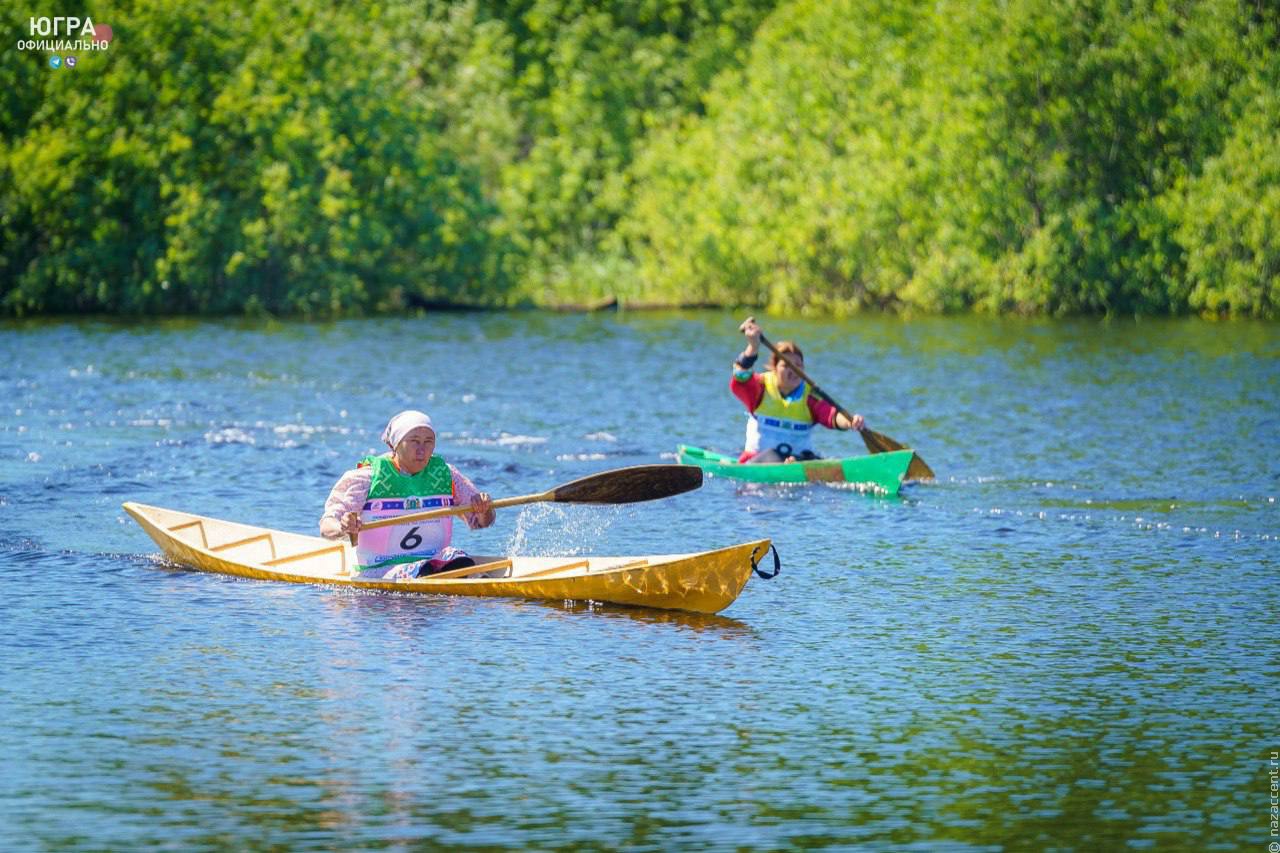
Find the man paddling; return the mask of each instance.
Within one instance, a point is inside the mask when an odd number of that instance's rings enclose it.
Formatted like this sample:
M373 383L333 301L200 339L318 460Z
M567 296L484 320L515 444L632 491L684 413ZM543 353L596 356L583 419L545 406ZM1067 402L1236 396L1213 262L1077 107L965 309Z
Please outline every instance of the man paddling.
M815 424L838 430L863 429L864 420L860 413L847 417L828 402L811 393L811 387L778 354L783 353L803 368L803 353L792 341L780 341L771 355L768 372L756 374L751 371L758 357L761 331L753 316L748 318L739 326L749 343L735 361L730 386L732 392L746 407L749 413L745 444L739 463L772 463L801 461L818 458L812 447L812 429Z
M496 520L490 495L477 489L471 481L435 454L436 434L430 417L421 411L407 410L392 417L381 437L392 452L364 458L355 469L345 472L330 492L320 522L321 535L332 540L361 532L362 524L437 507L471 505L475 509L463 516L471 529L488 527ZM361 578L380 578L386 580L417 577L474 565L475 561L462 550L452 545L452 517L445 517L422 522L383 526L360 533L356 546L357 571Z

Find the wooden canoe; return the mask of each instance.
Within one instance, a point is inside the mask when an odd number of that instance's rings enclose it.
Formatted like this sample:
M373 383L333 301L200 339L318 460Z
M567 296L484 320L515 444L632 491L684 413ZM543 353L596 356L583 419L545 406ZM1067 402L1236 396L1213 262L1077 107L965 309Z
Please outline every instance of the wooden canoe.
M641 557L529 557L477 558L477 566L419 578L391 581L353 578L354 552L348 543L199 516L179 511L127 502L123 506L171 560L198 570L258 579L420 593L560 600L589 600L628 605L716 614L736 600L752 571L752 558L763 559L770 547L770 540L755 541L707 552Z

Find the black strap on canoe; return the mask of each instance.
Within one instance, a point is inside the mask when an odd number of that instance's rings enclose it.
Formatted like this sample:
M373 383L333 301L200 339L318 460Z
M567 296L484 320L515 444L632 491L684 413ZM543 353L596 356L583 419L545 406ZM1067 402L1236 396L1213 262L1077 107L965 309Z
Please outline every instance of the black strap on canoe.
M766 573L760 569L756 556L760 549L758 548L753 549L750 559L752 569L756 575L765 580L771 579L779 574L780 570L780 558L775 546L770 543L770 550L773 554L774 568L772 573Z

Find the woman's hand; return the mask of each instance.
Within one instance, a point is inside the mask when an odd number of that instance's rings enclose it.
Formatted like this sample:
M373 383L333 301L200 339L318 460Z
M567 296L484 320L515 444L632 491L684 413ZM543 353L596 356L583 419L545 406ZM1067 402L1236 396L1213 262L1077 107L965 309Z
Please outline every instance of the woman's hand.
M486 492L480 492L471 500L471 513L476 519L475 527L480 528L488 527L494 523L496 516L492 503L491 496Z
M847 417L841 413L837 413L837 424L841 429L861 431L865 426L865 422L863 416L859 414L854 414L850 417Z
M339 518L327 517L322 520L321 527L321 536L330 539L337 539L343 536L350 536L358 533L361 528L361 520L358 513L352 511L346 513Z
M748 343L742 355L744 358L750 358L756 355L760 344L761 330L754 317L748 317L740 326L740 331L748 338Z

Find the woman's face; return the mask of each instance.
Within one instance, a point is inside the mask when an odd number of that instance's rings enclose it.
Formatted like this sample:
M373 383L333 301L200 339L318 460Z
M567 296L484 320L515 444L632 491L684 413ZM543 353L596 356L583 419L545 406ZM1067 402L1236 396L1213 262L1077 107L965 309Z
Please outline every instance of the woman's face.
M406 434L395 448L394 455L397 466L400 471L412 475L419 473L427 466L435 449L436 441L435 433L427 427L416 427Z
M780 358L773 368L776 376L779 391L785 396L795 390L803 380L786 362ZM792 360L803 369L803 359L794 353L787 353L787 358Z

